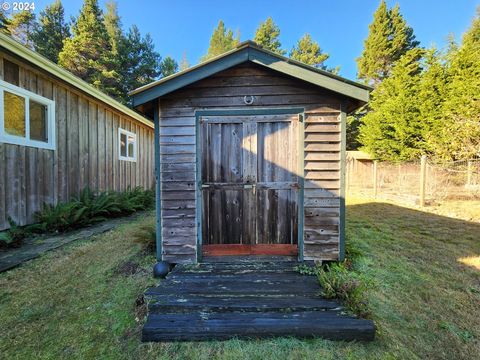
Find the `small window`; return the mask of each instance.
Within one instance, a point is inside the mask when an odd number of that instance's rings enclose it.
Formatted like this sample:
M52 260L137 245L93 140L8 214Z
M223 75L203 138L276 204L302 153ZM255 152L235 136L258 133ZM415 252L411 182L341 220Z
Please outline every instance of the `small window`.
M54 149L55 130L54 101L13 85L4 81L0 80L0 121L0 142L49 149Z
M136 134L130 132L123 129L119 128L119 159L127 161L136 161Z
M5 59L3 59L4 77L4 81L5 81L17 86L19 85L19 66L16 64L12 62Z
M25 108L25 98L5 90L3 91L4 113L4 128L6 133L10 135L21 137L26 137Z

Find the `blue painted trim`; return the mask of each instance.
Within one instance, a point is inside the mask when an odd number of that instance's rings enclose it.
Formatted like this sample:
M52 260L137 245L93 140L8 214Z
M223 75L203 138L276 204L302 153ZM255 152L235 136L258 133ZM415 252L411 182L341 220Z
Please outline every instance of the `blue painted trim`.
M196 210L197 232L197 261L201 263L202 257L202 246L203 242L202 235L202 221L203 201L202 192L201 169L201 164L200 123L201 116L221 116L244 115L270 115L293 114L300 114L303 120L301 123L299 133L300 140L299 149L299 172L304 175L304 122L305 116L303 107L291 107L287 108L269 108L214 110L195 110L196 144ZM297 242L299 251L298 260L303 262L303 251L304 241L303 237L304 217L304 176L300 176L299 179L300 184L299 195L298 220L299 218L298 238Z
M244 109L239 109L217 110L198 110L194 113L198 116L217 116L246 115L271 115L292 114L296 114L305 112L303 107L289 107L287 108L266 108Z
M340 184L340 217L339 236L339 261L344 261L345 257L345 242L346 220L345 188L346 170L346 118L347 116L343 104L342 109L340 116L341 124L341 161Z
M155 138L154 142L155 146L155 185L156 203L155 201L156 209L156 258L158 262L162 261L162 230L161 201L161 195L160 162L160 143L159 138L160 134L159 117L159 105L158 101L155 101L154 106L154 132Z
M201 160L200 158L201 154L200 131L200 118L202 115L197 111L195 114L196 121L195 122L196 146L196 212L197 232L197 236L196 257L198 263L202 261L202 249L203 237L202 219L203 199L202 192L201 169Z
M299 116L299 120L301 116L301 121L299 121L299 126L298 163L298 174L302 174L299 177L299 184L300 188L299 190L298 213L299 211L298 218L298 241L297 239L298 247L298 260L303 263L304 259L304 218L305 214L304 209L304 177L305 173L304 154L304 142L305 138L304 134L304 130L305 114L303 109Z

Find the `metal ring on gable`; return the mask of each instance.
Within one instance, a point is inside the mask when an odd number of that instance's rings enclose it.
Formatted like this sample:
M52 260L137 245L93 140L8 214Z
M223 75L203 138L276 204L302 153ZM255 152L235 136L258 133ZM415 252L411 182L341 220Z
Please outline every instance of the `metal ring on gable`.
M250 105L253 104L254 100L254 96L249 95L245 95L247 96L244 96L244 102L246 105Z

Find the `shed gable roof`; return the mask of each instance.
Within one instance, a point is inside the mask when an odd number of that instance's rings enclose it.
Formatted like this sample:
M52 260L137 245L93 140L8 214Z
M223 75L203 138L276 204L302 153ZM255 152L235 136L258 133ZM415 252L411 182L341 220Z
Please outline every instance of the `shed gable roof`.
M158 80L134 90L130 94L133 98L133 106L138 107L174 91L224 70L248 61L255 63L334 92L357 101L360 105L368 102L371 88L365 85L347 79L331 73L282 56L262 48L250 40L240 44L237 48L183 71Z

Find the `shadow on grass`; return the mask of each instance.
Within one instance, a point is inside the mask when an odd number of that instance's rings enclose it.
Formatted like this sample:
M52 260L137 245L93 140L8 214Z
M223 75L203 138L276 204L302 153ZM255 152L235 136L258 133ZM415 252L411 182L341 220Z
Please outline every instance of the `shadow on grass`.
M373 203L366 203L347 205L347 226L349 230L381 230L385 236L381 242L399 251L398 255L407 254L427 259L436 260L446 260L475 269L479 269L480 249L480 223L462 220L386 203ZM417 250L412 254L412 250Z
M420 357L441 358L467 358L480 347L480 325L477 320L480 316L480 288L478 262L480 254L480 224L439 215L386 203L358 202L353 201L347 207L347 241L361 250L365 256L362 272L375 283L369 294L373 315L379 330L379 340L386 343L389 349L405 349L404 355L415 354Z

